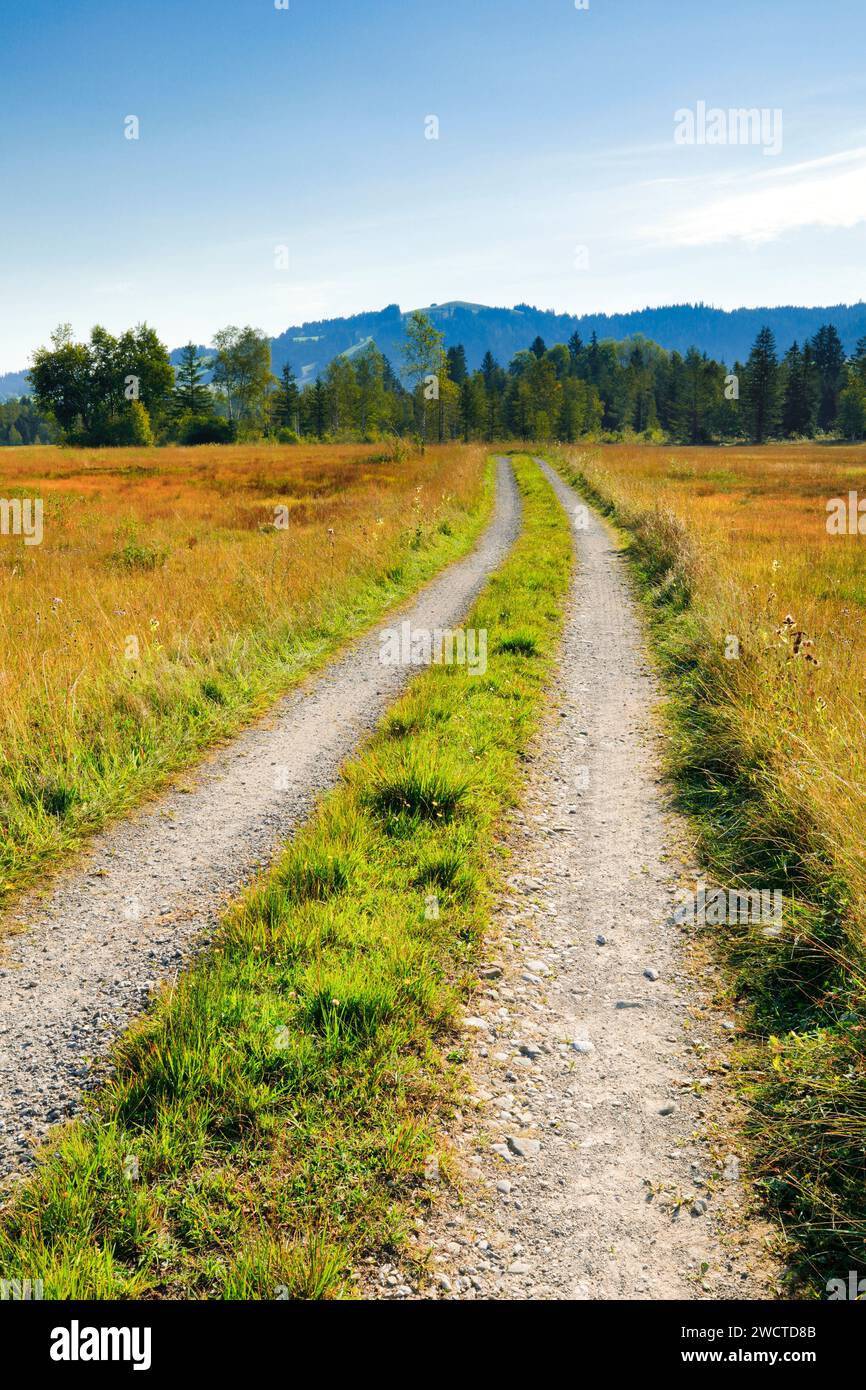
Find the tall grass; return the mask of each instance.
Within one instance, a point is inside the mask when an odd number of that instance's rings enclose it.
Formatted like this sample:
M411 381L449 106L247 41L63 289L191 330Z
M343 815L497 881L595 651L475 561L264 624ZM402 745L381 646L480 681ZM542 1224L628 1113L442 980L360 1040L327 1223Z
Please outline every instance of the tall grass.
M863 707L866 642L863 538L826 535L826 500L865 485L866 450L792 446L759 450L620 448L565 452L558 460L560 470L623 528L648 604L656 650L670 691L670 761L683 808L692 816L707 867L724 886L782 888L788 900L788 926L779 938L745 927L727 928L721 944L753 1031L741 1057L740 1082L751 1103L754 1173L790 1244L790 1260L807 1289L821 1296L826 1280L866 1261L866 903L866 754Z
M214 447L195 449L64 451L48 448L8 450L0 453L0 496L39 496L44 502L44 541L35 546L12 534L0 538L0 894L35 876L46 863L196 755L203 746L231 732L325 658L335 647L470 546L488 514L492 493L480 448L442 448L388 462L361 448Z

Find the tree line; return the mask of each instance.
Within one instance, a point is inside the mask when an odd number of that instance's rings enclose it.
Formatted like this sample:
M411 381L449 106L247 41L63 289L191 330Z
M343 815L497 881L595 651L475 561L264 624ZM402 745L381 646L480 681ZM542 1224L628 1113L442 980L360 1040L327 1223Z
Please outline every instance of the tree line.
M187 343L174 367L164 344L146 323L115 337L97 325L86 343L75 342L69 325L60 325L48 346L37 349L30 372L33 397L0 406L0 443L33 443L52 437L67 443L92 446L222 442L269 437L285 443L300 440L374 440L393 434L429 441L517 439L572 442L583 437L664 440L689 444L839 436L854 440L866 437L866 338L848 358L836 328L828 324L780 357L770 328L760 330L746 362L728 366L693 348L681 356L641 336L618 342L573 334L567 343L549 346L539 337L502 366L488 350L478 370L470 371L462 344L445 348L443 335L422 312L410 315L398 371L370 340L335 357L315 381L300 386L290 365L273 374L270 339L256 328L229 326L217 333L209 353Z
M53 433L50 423L41 413L33 401L27 396L0 402L0 447L7 446L41 444L52 443Z

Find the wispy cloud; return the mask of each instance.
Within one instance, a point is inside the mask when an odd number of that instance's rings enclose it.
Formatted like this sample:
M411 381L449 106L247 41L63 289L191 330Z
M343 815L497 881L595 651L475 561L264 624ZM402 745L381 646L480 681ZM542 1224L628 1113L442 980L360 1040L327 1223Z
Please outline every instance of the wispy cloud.
M98 283L93 286L93 294L100 296L107 296L112 297L121 296L125 296L135 291L137 287L134 281L115 281L113 282L104 282Z
M700 246L736 241L759 245L777 240L787 233L808 227L849 228L866 221L866 146L841 153L749 176L745 181L738 180L736 191L727 191L733 181L731 176L714 181L692 180L680 187L688 199L688 205L664 217L659 223L644 230L649 240L676 246Z

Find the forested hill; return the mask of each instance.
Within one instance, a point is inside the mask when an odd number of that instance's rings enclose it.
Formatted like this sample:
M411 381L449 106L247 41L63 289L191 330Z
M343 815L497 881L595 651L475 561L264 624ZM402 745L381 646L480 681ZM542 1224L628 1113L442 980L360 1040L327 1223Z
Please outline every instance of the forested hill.
M548 346L566 342L577 329L585 342L593 335L621 340L637 333L683 355L691 346L728 365L745 360L760 328L770 326L781 351L814 335L823 324L834 324L848 354L866 334L866 303L820 307L743 308L727 312L702 304L687 304L648 308L620 314L567 315L522 304L509 309L456 301L427 307L425 311L445 336L445 348L463 343L470 371L477 368L488 349L502 366L539 336ZM371 340L399 371L407 317L396 304L379 311L307 323L291 328L272 340L274 372L289 362L302 385L313 380L337 354L357 350ZM0 376L0 400L27 392L25 370Z
M0 374L0 402L27 395L29 390L29 384L26 371Z
M782 352L795 340L801 343L828 322L837 328L847 353L853 352L858 340L866 335L866 304L811 307L743 308L728 312L700 304L648 308L621 314L566 315L521 304L510 310L458 302L427 306L425 312L445 336L445 348L463 343L470 371L478 368L488 348L502 366L539 336L550 346L567 342L576 329L586 342L595 331L599 338L624 339L637 333L683 355L692 346L731 366L737 359L744 362L761 327L771 327ZM336 354L359 347L372 338L381 352L399 369L406 317L395 304L382 311L311 323L292 328L273 340L273 359L276 372L288 360L301 382L312 380Z

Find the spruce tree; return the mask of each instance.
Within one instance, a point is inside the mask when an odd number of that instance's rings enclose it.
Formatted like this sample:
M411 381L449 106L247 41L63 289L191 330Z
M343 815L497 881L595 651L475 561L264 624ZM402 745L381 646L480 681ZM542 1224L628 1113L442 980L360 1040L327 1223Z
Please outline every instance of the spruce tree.
M772 433L778 421L780 392L779 367L774 336L770 327L763 327L758 334L747 362L741 392L752 440L757 444L764 443Z
M313 388L312 413L313 428L318 438L322 438L326 431L328 408L328 393L322 380L318 377Z
M491 351L488 349L483 358L481 369L484 378L485 388L489 393L493 389L497 376L500 369Z
M198 417L207 416L213 413L213 401L210 391L204 383L204 373L208 366L207 360L201 357L195 344L190 342L181 349L180 360L176 370L176 380L173 395L174 413L178 415L187 414Z
M288 362L283 365L280 375L279 384L276 395L276 419L282 427L299 432L299 392L294 371Z
M790 437L808 434L812 421L812 407L807 377L807 364L796 340L784 358L784 377L785 381L781 423L784 435Z
M836 422L839 397L844 381L845 352L836 327L829 324L821 327L811 341L811 347L820 382L820 395L817 414L818 429L827 431L832 430Z
M461 343L447 350L448 375L450 380L461 387L468 377L468 370L465 349Z

